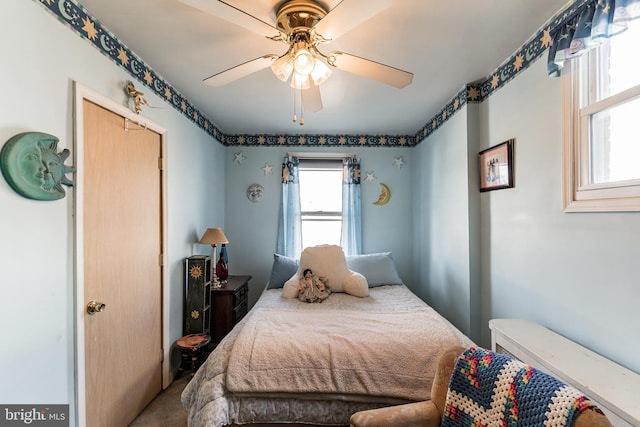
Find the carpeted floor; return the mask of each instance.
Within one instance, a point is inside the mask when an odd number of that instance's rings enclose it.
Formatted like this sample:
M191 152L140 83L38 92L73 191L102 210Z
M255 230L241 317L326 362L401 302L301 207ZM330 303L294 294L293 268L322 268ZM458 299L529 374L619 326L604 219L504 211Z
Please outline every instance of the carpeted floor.
M186 414L180 401L181 394L187 383L190 378L188 375L184 375L173 382L167 389L163 391L146 407L142 413L138 415L130 425L130 427L187 427L187 421Z

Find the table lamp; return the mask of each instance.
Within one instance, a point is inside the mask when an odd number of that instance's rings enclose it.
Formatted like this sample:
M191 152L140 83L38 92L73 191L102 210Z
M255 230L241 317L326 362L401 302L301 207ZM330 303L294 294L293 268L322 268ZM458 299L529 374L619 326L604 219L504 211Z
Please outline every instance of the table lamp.
M216 274L215 263L216 265L216 244L224 244L228 243L228 239L224 234L221 228L208 228L205 232L198 243L203 244L210 244L212 247L212 255L210 265L210 276L212 279L212 286L216 288L222 287Z

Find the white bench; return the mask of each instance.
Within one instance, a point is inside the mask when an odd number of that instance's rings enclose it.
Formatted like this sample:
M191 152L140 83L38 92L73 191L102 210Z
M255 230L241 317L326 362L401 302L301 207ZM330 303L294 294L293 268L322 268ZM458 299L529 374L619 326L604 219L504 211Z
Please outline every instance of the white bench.
M614 426L640 426L640 375L536 323L522 319L494 319L489 321L489 327L491 331L492 351L506 354L535 367L556 377L579 390L594 401L605 413Z

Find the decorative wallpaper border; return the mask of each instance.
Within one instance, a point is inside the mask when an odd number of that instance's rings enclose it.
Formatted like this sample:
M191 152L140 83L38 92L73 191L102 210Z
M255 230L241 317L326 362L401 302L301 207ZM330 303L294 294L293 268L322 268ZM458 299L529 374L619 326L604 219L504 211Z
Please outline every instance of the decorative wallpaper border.
M552 42L552 36L558 29L563 27L565 22L577 14L585 4L594 0L578 0L553 16L517 51L481 82L467 84L441 111L428 122L423 127L415 136L416 144L428 137L440 127L466 103L481 103L511 80L518 74L526 69L542 55L550 46Z
M481 82L467 84L433 117L414 135L279 135L260 135L226 134L198 110L195 106L145 63L75 0L33 0L41 4L57 17L60 21L89 42L102 53L187 117L208 134L226 146L308 146L323 147L350 146L373 147L413 147L437 130L467 103L481 103L534 62L545 52L552 42L551 35L568 19L577 13L584 4L594 0L577 0L566 8L555 15L514 54Z
M358 146L365 147L410 147L415 145L414 137L404 136L370 135L225 135L223 141L224 145L231 146L303 146L326 147Z
M44 6L57 17L60 21L89 42L102 53L159 96L213 137L219 140L223 137L224 133L199 111L194 105L151 68L139 57L120 41L105 27L101 24L99 20L92 16L75 0L34 0Z

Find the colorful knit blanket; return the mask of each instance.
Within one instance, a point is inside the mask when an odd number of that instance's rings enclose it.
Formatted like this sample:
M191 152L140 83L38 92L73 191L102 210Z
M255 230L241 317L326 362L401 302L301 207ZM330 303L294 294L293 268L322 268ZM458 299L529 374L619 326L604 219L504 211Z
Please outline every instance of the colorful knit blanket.
M572 387L547 374L504 355L476 347L471 347L459 356L450 380L441 426L465 426L474 427L493 426L510 427L514 426L523 427L543 426L550 427L570 426L581 411L594 405L588 398Z

